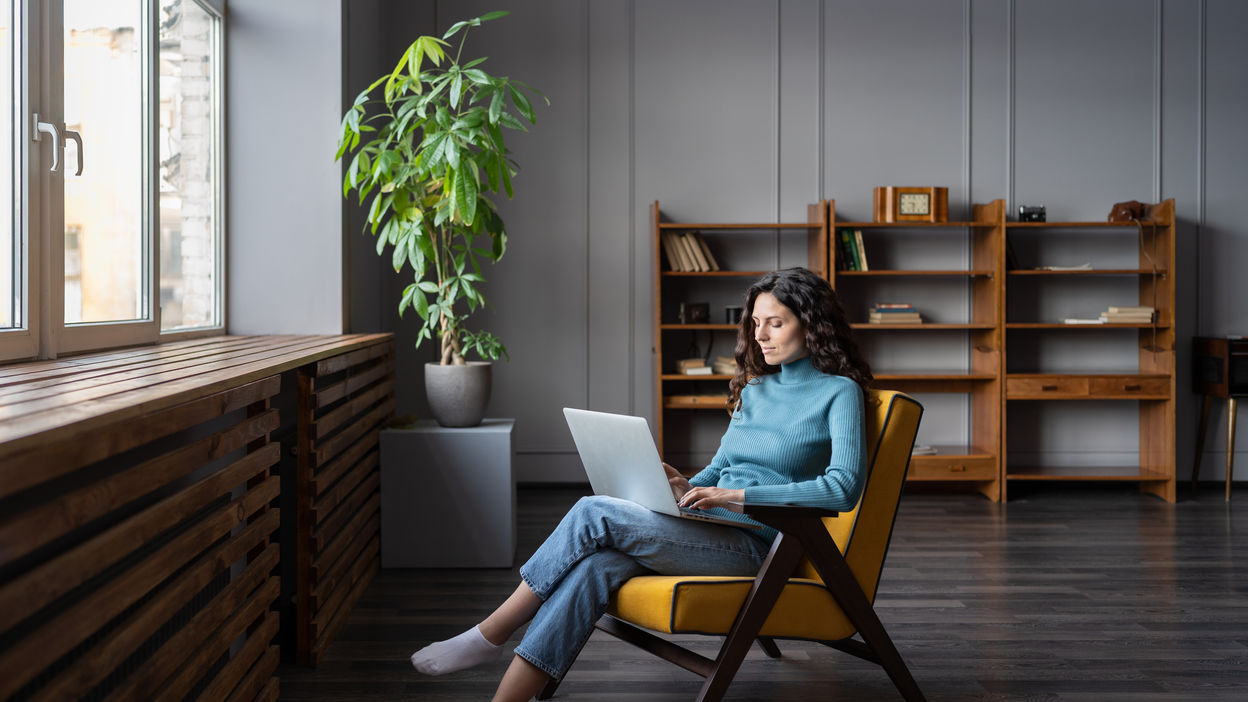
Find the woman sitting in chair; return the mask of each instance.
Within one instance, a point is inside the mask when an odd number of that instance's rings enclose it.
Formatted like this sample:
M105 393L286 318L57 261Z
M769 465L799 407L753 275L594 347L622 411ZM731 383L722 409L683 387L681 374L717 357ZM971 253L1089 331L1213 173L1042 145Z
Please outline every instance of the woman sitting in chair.
M777 532L725 507L747 501L797 504L841 511L852 509L858 502L866 472L863 391L873 378L852 337L846 315L829 283L806 269L793 268L767 274L749 288L735 350L738 372L729 385L730 424L710 465L688 480L664 463L682 507L704 510L760 528L739 528L663 515L625 500L603 496L582 497L519 572L523 580L511 596L475 627L451 639L429 645L410 656L415 669L430 676L448 673L498 658L508 637L532 619L493 700L528 700L570 667L616 590L634 576L654 574L752 575L759 570Z

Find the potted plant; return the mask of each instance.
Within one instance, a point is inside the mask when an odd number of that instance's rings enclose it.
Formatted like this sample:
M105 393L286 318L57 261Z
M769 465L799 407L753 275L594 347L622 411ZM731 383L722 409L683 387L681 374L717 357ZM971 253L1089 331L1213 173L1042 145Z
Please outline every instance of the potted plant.
M426 365L426 391L432 413L442 426L473 426L481 422L489 396L492 361L508 357L503 343L488 330L470 331L465 324L469 316L487 303L478 286L484 281L480 261L497 262L506 252L505 226L488 194L503 191L511 198L516 167L503 140L505 129L526 130L524 122L535 124L535 112L526 91L545 100L537 91L512 78L492 76L481 68L486 59L461 60L468 29L509 14L493 12L452 25L441 38L422 35L406 49L393 71L378 78L356 98L342 120L337 160L353 152L344 180L344 198L354 190L362 207L371 194L366 226L376 238L377 254L384 255L387 247L396 273L410 266L414 281L404 289L398 304L400 316L411 307L421 320L416 346L436 337L440 343L440 362ZM460 35L452 57L448 40ZM467 362L470 351L484 360Z

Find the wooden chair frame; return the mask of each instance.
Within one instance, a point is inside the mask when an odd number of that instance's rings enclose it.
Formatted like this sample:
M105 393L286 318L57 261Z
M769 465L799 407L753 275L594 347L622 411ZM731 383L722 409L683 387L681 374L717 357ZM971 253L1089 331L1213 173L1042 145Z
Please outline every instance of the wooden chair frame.
M700 702L712 702L722 699L755 639L770 658L780 657L780 652L772 637L759 637L765 621L803 556L809 559L822 579L825 587L857 630L862 641L851 638L821 643L882 666L904 699L910 702L923 702L925 698L874 610L872 604L822 521L826 517L836 517L838 512L802 506L753 503L743 503L740 508L749 516L779 531L716 658L710 659L609 614L604 614L596 624L596 628L706 678L696 699ZM551 699L562 680L553 678L537 696L539 700Z

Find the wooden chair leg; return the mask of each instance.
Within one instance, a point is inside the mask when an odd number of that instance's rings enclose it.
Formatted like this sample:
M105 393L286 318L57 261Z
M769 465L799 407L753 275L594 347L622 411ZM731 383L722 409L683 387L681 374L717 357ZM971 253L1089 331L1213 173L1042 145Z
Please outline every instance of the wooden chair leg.
M1231 498L1231 489L1233 473L1233 466L1236 424L1237 406L1237 399L1231 396L1228 400L1228 413L1227 436L1225 491L1225 499L1228 503Z
M842 609L857 629L863 640L878 659L897 689L908 702L925 702L925 698L905 663L875 613L873 608L838 549L822 525L803 525L800 535L807 554Z
M1212 398L1205 394L1202 398L1202 404L1198 429L1191 482L1194 491L1197 487L1198 479L1206 436L1207 425L1211 407Z
M798 539L782 534L777 536L759 574L756 578L715 661L714 667L696 698L697 702L718 702L726 692L736 672L778 598L802 555L801 546Z
M774 659L781 657L781 653L774 639L770 637L763 637L759 636L757 640L764 653L769 657Z

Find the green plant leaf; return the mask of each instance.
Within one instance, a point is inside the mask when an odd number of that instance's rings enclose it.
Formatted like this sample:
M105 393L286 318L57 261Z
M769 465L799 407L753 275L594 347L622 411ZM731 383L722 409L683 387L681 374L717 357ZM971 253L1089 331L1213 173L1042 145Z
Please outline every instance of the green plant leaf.
M535 123L535 117L532 106L528 99L524 96L522 92L514 87L509 86L508 91L512 101L518 111L531 123Z
M440 291L437 283L433 281L420 281L418 284L420 290L427 293L436 294Z
M400 318L402 318L405 309L413 304L415 294L417 289L415 284L409 284L404 290L398 308Z
M508 112L504 111L499 114L499 124L503 126L514 130L527 132L527 128L524 123Z
M490 124L493 125L497 124L504 104L504 98L502 90L494 88L490 103L488 115Z
M450 91L450 104L452 108L458 108L462 89L462 72L455 71L452 79Z
M378 256L383 255L385 247L387 243L387 237L383 236L378 236L376 244L376 252Z

